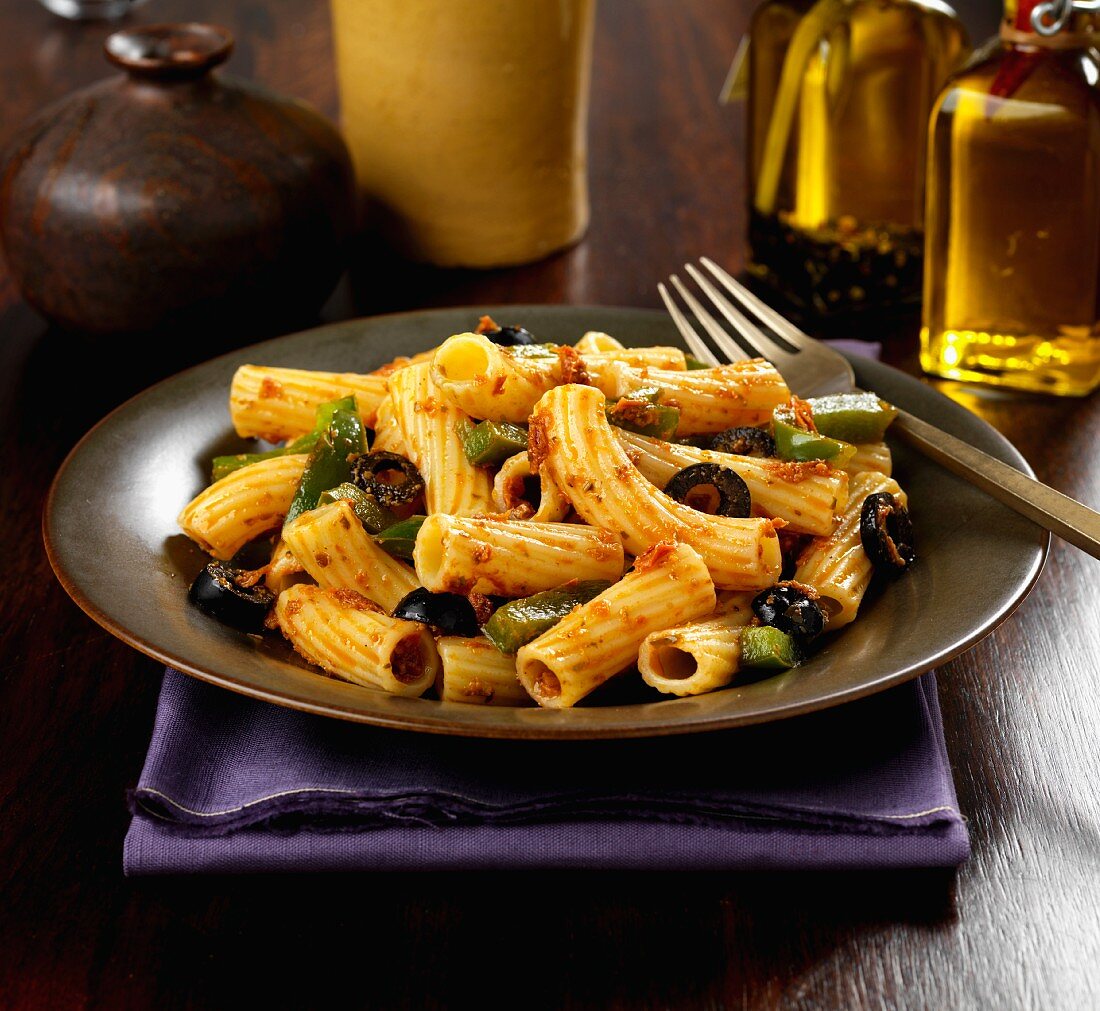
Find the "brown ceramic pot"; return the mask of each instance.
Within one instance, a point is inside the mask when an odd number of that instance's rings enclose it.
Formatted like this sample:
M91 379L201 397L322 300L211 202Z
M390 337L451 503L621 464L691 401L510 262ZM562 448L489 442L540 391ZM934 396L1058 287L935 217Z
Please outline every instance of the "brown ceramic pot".
M0 173L0 234L12 274L28 302L64 328L97 334L186 329L191 340L241 324L240 344L273 326L286 328L315 312L331 291L341 271L354 212L354 174L344 142L334 127L307 105L210 71L229 57L234 41L227 30L207 24L140 26L108 37L106 56L127 72L75 93L39 114L14 138Z

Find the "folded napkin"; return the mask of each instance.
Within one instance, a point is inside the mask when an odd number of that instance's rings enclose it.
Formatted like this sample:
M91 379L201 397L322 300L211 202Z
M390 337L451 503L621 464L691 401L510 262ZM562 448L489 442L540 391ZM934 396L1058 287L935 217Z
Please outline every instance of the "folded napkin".
M588 742L541 742L464 739L386 730L305 714L229 693L169 669L165 676L148 757L132 800L134 816L124 847L126 874L275 871L542 868L639 869L873 868L958 865L969 853L968 835L957 805L943 738L934 675L834 710L768 725L682 737Z

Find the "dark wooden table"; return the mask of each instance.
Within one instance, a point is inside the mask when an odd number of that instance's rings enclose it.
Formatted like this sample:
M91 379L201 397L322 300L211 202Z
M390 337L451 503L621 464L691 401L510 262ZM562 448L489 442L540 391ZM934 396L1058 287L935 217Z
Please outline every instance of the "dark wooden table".
M1100 1007L1100 676L1099 563L1056 541L1037 589L1005 626L939 674L946 733L962 808L970 818L974 855L961 871L859 874L501 874L126 880L120 875L126 789L135 783L149 738L160 667L102 632L70 602L53 578L40 543L39 512L52 474L76 439L138 381L97 382L36 316L0 270L0 518L6 550L0 605L0 1007L224 1006L238 1000L296 1007L330 1005L341 991L364 1005L456 1006L462 998L514 1007ZM325 310L328 319L432 305L543 301L658 306L654 282L701 252L739 267L743 232L740 110L715 104L722 76L750 8L744 0L600 0L591 129L592 227L584 243L533 267L488 273L438 272L397 265L373 281L365 262ZM219 20L238 36L232 70L337 112L327 8L315 0L152 0L139 20ZM28 0L0 2L1 142L36 108L109 72L99 53L105 26L64 24ZM1016 443L1044 480L1088 502L1100 504L1100 400L1065 402L954 391ZM913 369L915 324L889 331L888 358ZM990 34L998 13L986 3L964 12L976 38ZM168 367L152 346L139 363L149 379ZM99 365L117 357L104 345Z

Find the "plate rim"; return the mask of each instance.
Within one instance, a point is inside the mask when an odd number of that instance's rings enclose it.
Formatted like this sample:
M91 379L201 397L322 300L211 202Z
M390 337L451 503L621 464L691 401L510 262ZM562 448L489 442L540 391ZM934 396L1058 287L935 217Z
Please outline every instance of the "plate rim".
M970 633L933 656L908 665L885 678L857 685L824 698L795 702L758 713L698 715L691 720L639 726L579 726L557 719L546 725L475 725L450 722L444 715L369 712L316 701L287 692L276 694L198 665L140 637L98 608L67 569L53 529L58 492L65 472L99 430L120 413L164 386L196 371L290 338L370 322L438 314L442 316L473 308L485 313L531 310L634 314L653 320L667 316L662 310L648 307L553 303L522 303L483 305L479 303L393 312L336 321L236 348L173 373L132 395L101 418L70 449L52 479L41 512L41 530L47 558L62 588L84 613L106 631L140 653L198 679L238 694L311 714L387 729L475 738L525 740L578 740L648 738L711 732L784 720L833 708L903 684L960 656L996 630L1028 597L1043 572L1050 553L1051 535L1048 531L1025 579L1005 605ZM1008 438L981 417L969 412L975 422L989 431L1022 472L1034 478L1034 470ZM892 371L914 383L921 380L878 360L874 365ZM532 710L561 716L557 710ZM930 392L949 400L945 395L930 387Z

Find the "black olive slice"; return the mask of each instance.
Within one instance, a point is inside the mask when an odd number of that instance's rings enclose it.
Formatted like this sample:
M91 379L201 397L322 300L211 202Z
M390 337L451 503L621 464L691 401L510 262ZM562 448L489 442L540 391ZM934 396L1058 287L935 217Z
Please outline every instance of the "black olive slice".
M808 642L820 635L826 625L827 619L825 612L805 588L793 582L783 582L763 591L755 597L752 603L753 611L762 623L776 628L804 642Z
M235 569L218 562L210 562L199 574L190 587L188 598L191 603L207 614L239 630L251 633L261 633L264 629L264 622L270 609L275 604L275 596L264 585L241 585L241 578L246 575L244 570Z
M867 556L874 566L897 572L904 570L915 560L914 535L912 525L908 511L894 495L884 492L869 495L863 505L860 518L860 533L862 545Z
M716 451L738 455L766 458L775 456L776 450L774 439L766 430L753 427L734 427L714 435L711 440L709 448Z
M695 509L715 515L730 517L748 517L751 513L751 497L748 487L740 476L729 468L709 463L701 463L686 467L675 474L665 487L665 493L676 500Z
M422 587L409 593L398 603L393 612L394 617L428 624L444 634L472 637L477 635L479 631L476 613L469 600L464 596L452 593L434 593Z
M492 342L501 346L520 346L538 343L537 338L525 328L520 326L506 326L493 330L483 331L483 335Z
M356 485L369 494L382 506L391 507L407 504L415 500L424 490L424 481L420 473L413 463L401 455L384 451L374 451L356 456L352 465L352 479Z

